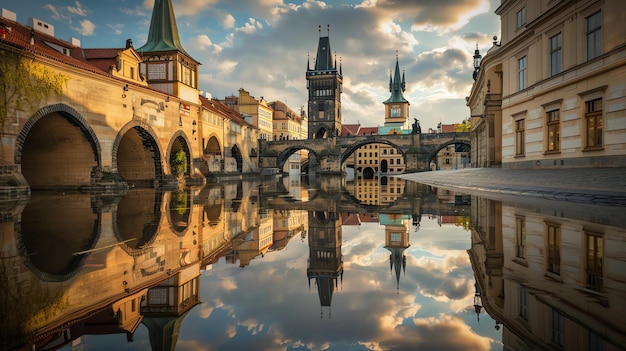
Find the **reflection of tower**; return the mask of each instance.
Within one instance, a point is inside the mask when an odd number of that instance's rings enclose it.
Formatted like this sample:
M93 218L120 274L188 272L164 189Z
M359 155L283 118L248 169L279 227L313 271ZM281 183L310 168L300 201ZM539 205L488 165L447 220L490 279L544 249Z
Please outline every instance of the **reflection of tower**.
M341 218L338 213L332 212L312 212L309 212L309 230L308 234L309 252L309 258L307 272L310 288L311 280L314 279L320 301L321 307L329 307L329 318L333 292L338 286L338 279L342 280L343 272L343 263L341 253L342 236L341 227ZM323 317L323 311L320 316Z
M176 345L179 332L182 322L190 309L194 306L199 303L199 282L200 268L199 264L194 264L182 269L176 274L148 290L147 298L142 304L141 309L141 313L144 317L141 323L148 327L150 342L152 350L174 350Z
M406 256L402 253L410 246L409 241L409 227L411 218L409 215L391 214L379 214L379 223L385 227L385 248L390 251L390 269L395 273L396 281L396 287L399 293L400 272L405 271L406 265Z

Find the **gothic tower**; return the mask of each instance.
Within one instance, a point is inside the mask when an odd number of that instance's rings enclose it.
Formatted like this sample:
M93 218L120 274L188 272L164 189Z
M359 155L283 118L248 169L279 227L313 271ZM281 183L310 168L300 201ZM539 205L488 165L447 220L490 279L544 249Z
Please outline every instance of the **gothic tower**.
M322 37L320 28L320 35L314 69L311 69L309 60L307 60L307 68L306 75L308 94L308 139L314 139L328 137L332 137L340 135L342 126L341 117L341 111L342 75L341 62L337 70L337 61L331 50L329 36Z
M389 85L389 91L391 92L391 96L387 100L382 103L385 105L385 119L384 126L396 126L400 128L406 124L409 116L409 102L404 98L403 93L405 90L405 80L404 73L400 77L400 72L397 54L396 55L396 63L393 79L390 72Z
M185 50L180 41L171 0L155 0L148 36L146 44L136 50L142 56L144 63L141 67L141 73L147 80L150 87L191 102L197 102L199 93L198 88L198 70L200 63L191 57Z

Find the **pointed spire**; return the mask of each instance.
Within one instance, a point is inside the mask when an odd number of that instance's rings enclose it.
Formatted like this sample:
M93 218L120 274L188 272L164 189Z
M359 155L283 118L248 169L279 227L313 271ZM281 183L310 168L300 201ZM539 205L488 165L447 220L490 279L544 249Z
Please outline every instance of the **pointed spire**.
M310 54L311 53L307 52L307 71L308 71L312 70L310 68Z
M396 61L394 75L392 80L390 75L390 87L391 97L384 103L401 102L408 102L404 97L402 93L405 91L406 84L405 83L404 72L401 76L399 66L398 53L396 49Z
M146 44L136 50L140 52L169 51L178 51L190 57L191 57L184 49L180 41L179 35L176 23L175 17L171 0L155 0L148 37Z
M340 61L339 74L342 75L342 59L340 56Z

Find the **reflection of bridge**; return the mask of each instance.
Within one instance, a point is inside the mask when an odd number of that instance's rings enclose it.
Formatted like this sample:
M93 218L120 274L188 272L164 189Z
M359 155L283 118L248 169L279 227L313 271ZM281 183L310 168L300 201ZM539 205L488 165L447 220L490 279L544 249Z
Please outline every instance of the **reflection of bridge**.
M385 144L397 149L404 159L407 173L427 170L430 160L434 158L439 151L450 144L463 144L470 145L469 132L455 133L408 134L374 135L365 135L319 139L267 141L260 141L260 155L259 166L267 168L276 167L281 169L292 154L303 149L309 151L309 160L314 160L313 164L319 165L318 171L322 173L341 173L342 165L354 151L364 145L376 143Z
M375 206L369 205L364 205L345 191L325 191L318 189L310 194L308 201L299 201L287 195L287 191L278 189L274 192L261 192L261 207L277 210L300 210L345 213L374 213L397 214L412 214L416 215L429 214L447 216L470 215L470 204L465 201L452 203L448 201L444 201L434 193L427 186L413 182L407 182L403 196L392 203Z

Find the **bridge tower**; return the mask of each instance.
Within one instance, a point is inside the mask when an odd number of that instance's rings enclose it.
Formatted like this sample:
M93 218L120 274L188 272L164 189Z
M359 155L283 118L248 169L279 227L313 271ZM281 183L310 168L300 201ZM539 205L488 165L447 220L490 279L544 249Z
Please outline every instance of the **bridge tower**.
M337 61L331 50L329 35L321 37L321 25L319 29L320 35L316 57L313 70L311 69L310 62L307 58L307 68L306 75L308 94L308 138L311 139L339 136L342 128L341 115L342 71L341 61L337 69ZM326 30L330 31L329 25Z
M399 129L404 129L404 128L409 116L409 107L410 103L404 98L403 93L405 90L405 82L404 71L400 77L400 72L397 53L396 54L396 61L393 79L390 72L389 83L389 91L391 92L391 96L387 100L382 103L385 105L385 120L384 125L388 127L396 127Z
M155 0L148 36L147 42L136 51L142 56L144 63L140 68L140 73L145 76L150 87L195 104L199 104L198 75L198 68L200 64L187 53L181 44L171 0Z

